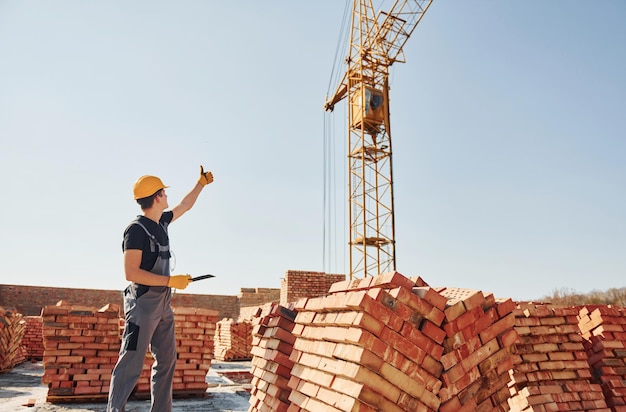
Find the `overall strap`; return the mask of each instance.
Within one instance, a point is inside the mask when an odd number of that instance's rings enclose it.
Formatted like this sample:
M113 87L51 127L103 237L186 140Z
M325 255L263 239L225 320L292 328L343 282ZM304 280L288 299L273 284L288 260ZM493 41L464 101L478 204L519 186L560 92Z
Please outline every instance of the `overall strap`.
M171 257L169 250L169 246L163 246L159 243L157 239L142 223L137 220L136 220L130 224L132 225L135 224L140 226L145 232L153 243L157 246L158 251L161 258L168 259Z

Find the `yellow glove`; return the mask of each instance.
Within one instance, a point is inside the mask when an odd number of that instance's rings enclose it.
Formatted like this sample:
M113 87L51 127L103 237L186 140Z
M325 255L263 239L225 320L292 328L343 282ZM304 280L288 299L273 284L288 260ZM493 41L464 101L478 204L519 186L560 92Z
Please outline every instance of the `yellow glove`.
M205 172L202 165L200 167L200 176L198 182L199 183L203 186L205 186L213 182L213 177L212 172L208 171L209 172Z
M178 275L170 276L168 280L167 286L170 287L182 290L186 288L191 281L192 277L190 275L186 274L184 275Z

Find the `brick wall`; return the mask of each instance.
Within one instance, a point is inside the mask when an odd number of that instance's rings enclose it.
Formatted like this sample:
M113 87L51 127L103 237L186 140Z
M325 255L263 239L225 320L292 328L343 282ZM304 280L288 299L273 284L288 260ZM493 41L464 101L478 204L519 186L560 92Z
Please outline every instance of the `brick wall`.
M241 288L240 291L239 297L240 307L258 306L267 303L276 303L280 300L280 296L281 290L277 288Z
M333 274L327 274L323 272L303 271L288 270L285 276L281 281L281 285L280 304L284 306L305 297L318 297L327 294L330 288L333 283L345 280L345 275Z
M42 308L50 305L54 305L61 300L66 300L78 305L95 306L100 307L109 303L113 303L123 307L122 295L120 290L102 290L28 286L16 285L0 285L0 306L13 307L20 313L27 316L37 316L41 315ZM238 296L218 295L204 295L177 293L173 295L172 306L191 307L215 310L219 312L219 317L237 318L239 314L239 300Z
M328 274L321 272L288 270L281 282L281 288L241 288L239 296L223 295L206 295L182 293L175 293L172 302L172 306L192 307L215 310L219 312L219 319L226 318L239 319L240 307L257 307L267 303L280 303L284 305L294 302L303 297L317 297L326 294L333 283L345 280L345 275ZM26 316L39 316L43 307L56 304L59 300L66 300L78 305L103 306L109 303L113 303L123 307L122 292L118 290L84 289L14 285L0 284L0 306L13 307L20 313Z

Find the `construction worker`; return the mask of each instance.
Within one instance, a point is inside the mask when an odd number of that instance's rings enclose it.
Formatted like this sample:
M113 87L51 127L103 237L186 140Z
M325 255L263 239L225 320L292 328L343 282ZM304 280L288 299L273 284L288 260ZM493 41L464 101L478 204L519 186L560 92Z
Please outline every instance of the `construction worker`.
M151 378L151 411L171 412L172 408L172 386L177 354L174 327L174 315L170 305L172 288L185 289L191 280L190 275L170 275L170 256L168 226L192 208L204 187L213 182L213 175L200 166L200 176L197 183L178 205L169 210L166 188L160 178L153 176L142 176L135 182L133 190L135 199L142 209L142 214L130 223L124 232L123 245L125 278L132 283L124 290L124 304L125 322L119 358L112 372L107 407L107 412L122 412L140 376L148 348L154 357Z

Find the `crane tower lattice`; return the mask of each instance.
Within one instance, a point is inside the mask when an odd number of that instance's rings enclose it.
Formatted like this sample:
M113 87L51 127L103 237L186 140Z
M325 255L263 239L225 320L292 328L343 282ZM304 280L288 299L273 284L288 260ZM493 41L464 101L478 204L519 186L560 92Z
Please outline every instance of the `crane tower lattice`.
M372 276L396 270L395 233L391 137L389 111L389 67L396 62L405 62L403 47L429 7L433 0L396 0L388 12L380 11L376 13L371 0L353 0L349 55L346 59L347 69L334 94L325 103L325 110L332 111L335 105L345 98L348 106L348 201L350 278Z

